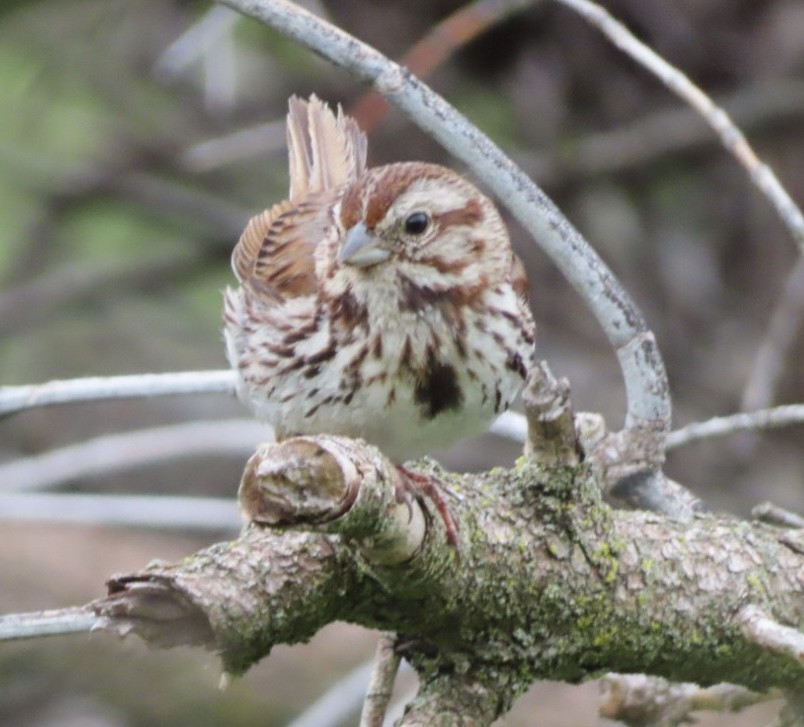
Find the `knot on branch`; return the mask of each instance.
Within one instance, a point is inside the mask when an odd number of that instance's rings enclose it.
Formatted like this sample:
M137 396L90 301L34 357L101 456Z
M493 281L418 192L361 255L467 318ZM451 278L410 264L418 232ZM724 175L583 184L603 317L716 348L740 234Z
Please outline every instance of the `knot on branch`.
M427 517L421 501L413 497L399 498L403 488L400 471L375 448L359 440L330 436L309 436L289 439L279 443L261 445L248 462L240 485L239 498L243 513L250 522L272 526L290 526L336 533L355 542L368 562L384 565L406 562L421 548L432 519Z
M600 415L587 413L574 414L570 398L570 388L567 379L555 379L545 362L541 362L531 370L523 398L528 426L525 454L533 463L552 469L574 466L587 460L597 468L603 493L611 504L622 508L650 510L684 520L708 509L704 503L680 484L666 478L661 470L665 458L664 449L666 422L662 419L650 421L641 420L636 424L617 432L607 432L605 422Z

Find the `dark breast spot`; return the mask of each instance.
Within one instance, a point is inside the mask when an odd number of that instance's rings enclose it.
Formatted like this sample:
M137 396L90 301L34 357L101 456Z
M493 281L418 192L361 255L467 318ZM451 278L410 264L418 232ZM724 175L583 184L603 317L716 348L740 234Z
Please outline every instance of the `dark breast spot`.
M521 355L518 352L513 354L513 356L509 357L506 363L508 369L520 375L523 379L527 379L527 369L522 359Z
M446 410L458 410L463 402L463 394L458 384L456 371L453 366L439 362L434 357L428 357L427 365L415 382L414 399L421 409L423 417L431 420Z

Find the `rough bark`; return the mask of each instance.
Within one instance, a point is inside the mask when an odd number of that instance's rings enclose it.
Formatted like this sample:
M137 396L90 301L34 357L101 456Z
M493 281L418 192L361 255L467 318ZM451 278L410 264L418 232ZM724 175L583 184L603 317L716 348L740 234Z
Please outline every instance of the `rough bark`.
M804 537L801 532L704 513L684 522L647 512L612 511L601 499L597 469L588 462L549 468L522 458L514 469L479 475L453 475L426 461L414 468L443 486L460 527L458 550L447 545L441 522L429 501L397 502L397 469L375 449L359 441L309 436L262 449L248 467L240 497L251 518L282 510L281 525L252 524L233 542L221 543L174 564L159 564L109 581L109 596L94 605L108 628L137 633L156 647L195 643L220 652L226 672L239 673L268 654L275 644L303 641L336 618L399 633L398 648L419 672L423 685L403 724L488 724L536 679L581 680L605 671L642 672L704 685L726 681L759 691L774 687L804 694L804 650L797 651L795 638L804 628ZM312 460L318 478L297 479ZM780 642L765 628L770 623L783 629Z

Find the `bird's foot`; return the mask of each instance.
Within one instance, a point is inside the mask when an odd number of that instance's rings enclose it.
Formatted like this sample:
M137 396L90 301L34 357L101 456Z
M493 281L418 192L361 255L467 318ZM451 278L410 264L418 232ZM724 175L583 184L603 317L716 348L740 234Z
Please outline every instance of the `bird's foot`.
M397 488L396 494L398 502L406 502L410 512L411 504L411 497L415 497L421 505L423 498L429 499L435 506L445 526L447 542L458 551L458 525L449 508L445 495L448 491L442 487L431 477L414 472L401 465L396 465L401 477L401 483ZM430 512L424 506L425 513Z

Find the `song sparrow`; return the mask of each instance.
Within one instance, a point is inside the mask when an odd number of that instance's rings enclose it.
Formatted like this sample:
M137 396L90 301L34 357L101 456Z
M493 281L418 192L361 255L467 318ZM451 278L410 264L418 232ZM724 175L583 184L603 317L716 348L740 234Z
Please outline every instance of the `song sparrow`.
M337 116L313 95L309 101L291 97L287 124L290 170L290 196L250 221L233 252L232 265L241 287L225 293L225 336L229 361L238 373L238 395L283 438L295 434L326 433L365 438L399 463L480 432L515 399L534 360L534 323L526 299L526 280L522 266L511 247L506 229L493 204L470 183L446 167L413 161L366 169L366 138L355 122L339 109ZM408 484L434 498L454 539L444 501L415 478Z

